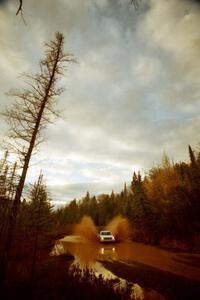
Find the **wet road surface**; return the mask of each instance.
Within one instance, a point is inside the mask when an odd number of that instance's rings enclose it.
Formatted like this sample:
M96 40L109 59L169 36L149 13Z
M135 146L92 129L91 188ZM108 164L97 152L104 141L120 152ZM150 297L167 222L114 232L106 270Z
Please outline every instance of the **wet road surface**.
M157 291L167 299L189 299L200 299L200 254L178 253L164 250L156 247L128 241L119 243L103 244L85 240L77 236L66 236L66 237L58 241L54 249L54 254L65 253L73 255L75 259L74 262L80 265L78 266L93 268L98 273L108 277L116 276L138 284L143 287L152 289ZM156 297L153 299L160 299L162 298Z

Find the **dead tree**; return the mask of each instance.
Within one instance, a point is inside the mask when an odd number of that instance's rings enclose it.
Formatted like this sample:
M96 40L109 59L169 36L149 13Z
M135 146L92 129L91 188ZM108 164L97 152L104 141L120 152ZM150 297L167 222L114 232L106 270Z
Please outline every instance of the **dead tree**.
M56 100L63 90L62 88L57 87L58 80L63 73L65 62L74 62L74 57L70 54L64 54L63 50L64 44L64 36L60 33L56 33L55 39L50 41L46 46L45 57L40 62L40 72L34 75L26 75L28 82L28 88L22 90L12 91L11 95L16 97L16 101L12 108L6 111L4 114L10 127L10 137L12 142L12 146L17 152L22 166L22 170L18 186L17 185L16 193L11 210L8 226L7 236L3 253L0 264L0 281L4 281L9 254L13 238L20 201L30 161L33 151L42 141L41 132L52 119L52 116L57 116L58 114L55 108Z

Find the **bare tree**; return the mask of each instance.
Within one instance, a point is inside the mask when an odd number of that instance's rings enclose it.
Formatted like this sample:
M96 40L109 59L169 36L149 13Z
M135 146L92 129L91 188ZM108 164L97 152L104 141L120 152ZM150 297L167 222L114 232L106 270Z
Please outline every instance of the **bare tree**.
M22 171L17 188L10 215L6 241L1 261L0 269L2 274L0 279L5 277L6 267L15 229L17 216L20 204L21 197L30 161L33 151L37 145L42 142L41 131L52 119L52 116L57 116L55 105L57 97L62 93L63 89L58 87L57 88L57 83L64 70L64 63L75 61L71 54L64 54L63 50L64 42L64 36L60 33L56 33L55 39L46 44L45 58L40 61L40 73L33 75L27 75L28 81L28 88L26 89L14 91L10 94L17 97L16 101L11 109L7 110L4 114L10 126L10 137L13 142L12 145L18 153L22 166Z

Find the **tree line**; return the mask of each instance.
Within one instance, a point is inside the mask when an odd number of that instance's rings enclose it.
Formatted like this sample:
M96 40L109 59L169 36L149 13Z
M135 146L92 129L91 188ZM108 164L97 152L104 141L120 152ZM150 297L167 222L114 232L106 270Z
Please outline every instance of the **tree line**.
M200 222L199 218L200 212L200 152L193 150L190 145L188 148L189 158L188 162L171 163L165 154L162 162L159 166L151 168L145 175L134 172L130 184L124 184L123 190L119 193L103 194L96 196L92 196L88 191L82 199L75 199L64 206L57 208L53 208L50 203L50 197L48 193L48 188L44 183L42 174L40 174L38 179L30 189L29 195L22 201L17 218L17 230L19 239L36 240L35 247L37 248L37 242L38 238L51 236L51 238L57 235L68 233L69 226L77 223L81 221L82 217L86 215L92 218L96 226L106 226L112 219L118 215L125 217L129 220L133 239L150 243L158 243L164 238L171 238L188 241L192 241L192 239L198 237L200 230ZM8 153L0 162L0 198L1 196L0 215L1 221L0 236L4 236L3 231L6 227L6 222L8 222L9 210L12 206L14 190L19 176L15 174L16 164L12 165L7 162Z
M56 219L62 226L79 222L84 215L89 215L97 226L104 226L116 216L121 215L128 218L130 222L134 239L151 243L157 243L164 238L177 238L181 240L190 240L194 237L199 235L200 225L199 217L200 213L200 152L193 150L190 145L188 148L189 156L188 162L171 163L167 155L164 155L161 165L152 168L143 176L139 173L134 172L130 185L125 184L123 189L120 193L102 194L98 196L91 196L88 191L85 197L78 200L74 199L68 204L60 208L56 212Z

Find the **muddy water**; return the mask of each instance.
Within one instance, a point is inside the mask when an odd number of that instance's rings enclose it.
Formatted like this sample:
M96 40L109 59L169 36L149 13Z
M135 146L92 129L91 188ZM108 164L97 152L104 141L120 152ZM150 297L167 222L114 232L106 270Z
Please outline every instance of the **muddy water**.
M170 272L179 275L187 277L194 280L200 280L200 269L197 262L200 262L200 255L196 254L176 253L160 249L156 247L151 246L140 243L136 243L127 241L116 243L103 244L96 241L91 241L83 238L79 236L66 236L66 237L58 241L55 247L57 248L57 253L62 252L74 255L76 261L82 266L87 266L91 267L96 261L102 261L106 260L131 262L136 262L140 263L157 268L161 270Z
M152 299L156 300L171 299L179 299L183 300L194 299L200 299L199 297L196 297L196 292L200 293L199 288L200 284L200 255L196 254L182 253L176 253L164 250L151 246L140 243L131 242L128 238L130 231L128 222L125 218L118 216L107 225L106 229L111 230L117 238L117 243L101 244L97 237L97 230L91 218L85 216L75 227L73 235L65 237L57 242L51 254L56 255L63 253L73 255L74 260L71 266L72 272L75 265L82 269L89 268L94 272L96 276L102 275L106 279L118 279L120 287L124 287L128 283L127 279L132 282L132 295L131 299ZM147 289L142 289L138 282L143 286L149 287ZM171 285L172 280L176 283ZM170 287L172 290L169 294Z
M101 275L104 279L113 280L117 280L113 286L114 289L120 290L125 292L128 286L130 294L128 299L147 300L145 299L154 300L168 300L164 297L161 294L154 290L149 288L148 290L142 288L139 284L128 281L119 276L116 275L112 272L103 266L103 261L114 261L119 259L120 251L119 244L114 243L112 244L101 244L97 241L92 240L88 240L84 237L78 236L66 236L66 237L58 241L54 247L52 251L51 255L70 254L74 256L74 261L73 261L69 270L70 271L74 272L74 267L78 267L82 269L89 268L97 277Z

